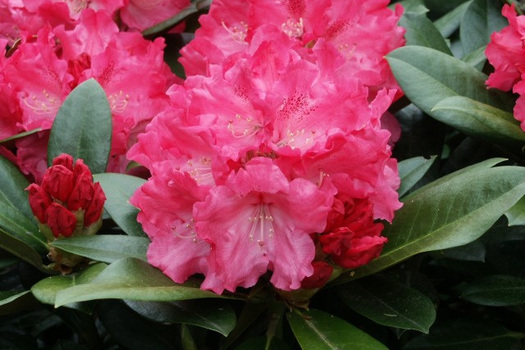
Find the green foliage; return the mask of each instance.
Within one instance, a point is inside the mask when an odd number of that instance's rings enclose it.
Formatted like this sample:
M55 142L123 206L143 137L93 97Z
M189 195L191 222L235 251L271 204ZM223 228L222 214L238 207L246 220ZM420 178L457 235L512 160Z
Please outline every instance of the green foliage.
M146 254L147 248L150 242L148 238L144 237L139 237L119 235L97 235L93 237L89 236L79 236L55 240L50 245L67 252L86 257L93 260L109 263L111 263L122 258L136 258L146 261Z
M435 308L433 302L425 295L417 290L386 278L373 277L349 283L339 289L339 294L344 303L348 305L353 310L381 325L403 329L416 330L421 332L428 333L430 326L434 323L436 316Z
M308 312L302 313L288 313L288 319L292 329L300 344L303 349L319 350L330 349L341 349L384 350L388 349L381 343L347 322L327 313L313 309Z
M104 208L119 227L127 234L133 236L146 236L137 220L138 209L134 207L129 203L129 199L139 186L140 187L146 180L136 177L122 174L110 173L94 174L94 181L99 182L107 198Z
M71 154L74 159L83 159L85 164L89 166L93 173L101 173L106 170L111 144L111 137L112 123L110 106L103 88L94 79L90 79L77 86L66 99L59 110L54 120L50 135L48 150L48 165L51 165L53 159L63 153Z

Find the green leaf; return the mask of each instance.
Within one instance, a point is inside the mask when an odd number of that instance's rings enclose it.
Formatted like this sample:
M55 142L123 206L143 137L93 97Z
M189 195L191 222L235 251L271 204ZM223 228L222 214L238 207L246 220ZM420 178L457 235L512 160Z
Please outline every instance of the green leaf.
M147 261L146 254L150 241L147 237L138 237L123 235L96 235L94 236L78 236L60 239L49 244L67 252L86 257L90 259L108 263L111 263L122 258L135 258Z
M406 196L403 200L403 207L397 211L392 225L386 227L383 233L389 240L380 256L368 264L356 270L356 276L363 276L382 270L418 253L460 246L471 242L483 235L498 219L525 194L525 168L512 166L489 168L498 160L490 160L463 169L435 181Z
M23 132L22 132L7 138L0 140L0 144L2 143L6 143L12 141L28 136L39 132L43 130L41 128L37 128L29 131Z
M55 118L50 134L48 149L48 165L51 165L54 158L63 153L69 154L76 159L83 159L85 164L89 166L93 173L101 173L105 171L111 146L112 124L111 111L106 94L100 84L93 79L89 79L76 87L64 101Z
M151 320L165 324L174 323L183 323L203 328L217 332L226 337L232 331L236 324L236 316L234 311L230 304L219 300L184 300L186 301L170 302L172 303L159 302L126 301L126 304L139 314Z
M429 159L422 157L416 157L404 160L398 163L399 175L401 182L400 188L398 190L399 196L401 197L405 194L425 175L428 170L433 164L437 157L432 155Z
M503 144L515 145L521 149L525 143L525 134L512 114L483 103L464 97L457 96L455 97L446 98L435 105L431 112L433 117L442 122L468 135L479 138Z
M405 36L408 45L416 45L423 46L435 49L452 56L451 51L440 32L426 16L425 14L419 14L407 12L402 17L398 23L406 29Z
M434 22L434 24L444 38L448 38L459 28L463 15L469 5L470 5L471 1L469 1L462 4L446 14L441 17Z
M121 174L107 173L94 175L94 180L100 183L106 195L107 199L104 206L109 215L122 230L129 235L134 236L146 236L141 226L137 221L138 209L129 203L129 199L140 186L145 183L145 180L138 177Z
M28 194L25 190L29 185L28 181L15 165L11 163L8 159L0 155L0 177L2 180L0 186L0 201L5 203L16 209L28 218L33 218L33 214L30 205L29 206Z
M7 291L0 291L0 315L6 315L20 312L30 308L34 306L36 302L30 292L30 291L15 292Z
M190 5L183 9L178 13L174 16L152 27L145 29L142 33L143 36L151 36L162 32L167 30L180 23L186 19L191 15L196 13L210 6L212 0L195 0Z
M511 226L525 225L525 197L521 199L504 214L507 216L508 221L508 225Z
M60 276L53 276L45 278L34 285L31 289L32 294L34 295L36 299L45 304L55 305L57 293L70 287L83 284L88 283L103 271L107 265L99 263L90 266L84 270L70 275Z
M513 276L501 275L491 275L475 281L469 284L463 291L461 297L471 302L482 305L491 306L514 306L516 305L525 304L525 279Z
M522 334L510 331L498 324L476 320L454 320L432 327L430 334L418 336L408 342L402 350L467 350L504 350L515 349L518 344Z
M473 51L462 57L462 60L472 66L481 71L483 68L485 64L487 59L485 54L486 46L483 46Z
M303 350L322 350L329 349L342 350L346 349L351 350L357 349L364 350L386 350L387 348L381 343L364 332L343 320L324 312L312 309L308 312L301 314L294 312L288 313L288 319L293 332Z
M382 277L370 276L370 277L354 282L348 284L338 290L339 295L345 304L360 314L381 325L410 330L416 330L424 333L428 333L430 326L434 323L436 316L436 312L433 303L428 297L417 290L397 282Z
M460 39L465 53L469 53L489 43L491 34L502 29L504 27L508 25L508 21L501 15L501 5L499 2L491 0L473 0L466 10L462 18L460 28Z
M417 106L428 114L432 116L432 110L436 104L448 97L463 96L506 111L511 111L514 105L512 97L495 89L487 89L485 83L487 76L467 63L443 53L433 49L419 46L407 46L396 49L388 55L387 59L394 75L407 97Z
M485 262L486 254L486 248L484 243L479 240L477 240L462 246L447 249L439 251L433 254L436 258L445 258L463 261Z
M25 244L39 253L45 253L47 250L47 246L34 220L27 217L21 212L5 203L0 200L0 235L5 236L9 236ZM0 242L0 246L2 246L3 242ZM8 247L10 243L6 243Z
M20 240L13 236L0 229L0 248L8 252L33 266L42 271L45 271L42 261L41 254L36 250L29 244L24 241Z
M90 283L71 287L58 292L56 297L55 306L58 307L69 303L109 298L145 301L174 301L205 298L220 298L223 297L212 292L201 290L199 288L183 285L177 285L160 271L142 260L128 258L116 261L110 265L94 279Z

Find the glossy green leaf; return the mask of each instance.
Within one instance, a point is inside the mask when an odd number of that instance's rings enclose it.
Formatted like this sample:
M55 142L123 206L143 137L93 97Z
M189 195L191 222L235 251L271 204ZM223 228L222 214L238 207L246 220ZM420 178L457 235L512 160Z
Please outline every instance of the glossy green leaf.
M483 46L469 53L462 57L462 60L472 66L481 71L486 63L487 59L485 54L486 46Z
M7 138L0 140L0 144L2 143L6 143L12 141L28 136L39 132L43 130L41 128L37 128L35 129L17 134Z
M53 159L63 153L71 154L75 159L83 159L84 163L88 165L93 173L101 173L105 171L111 146L112 124L111 111L106 94L100 84L93 79L89 79L76 87L64 101L56 116L51 130L48 148L48 165L51 165Z
M359 329L343 320L324 312L312 309L308 312L300 314L294 312L288 313L288 319L293 332L303 350L324 350L329 349L342 350L346 349L351 350L357 349L364 350L386 350L387 348L383 344Z
M514 144L521 149L525 143L525 134L512 114L483 103L464 97L458 96L443 99L433 107L431 112L433 117L442 122L468 135L482 139L489 140L497 143L510 144Z
M397 211L392 225L386 226L383 233L389 240L380 256L368 264L356 270L356 276L367 275L382 270L418 253L455 247L470 243L482 235L511 207L525 194L525 168L504 166L491 168L499 160L489 160L484 162L468 167L439 179L406 196L403 200L403 207Z
M498 324L469 319L470 320L450 320L445 323L432 327L431 331L429 335L421 335L416 337L407 343L402 350L497 350L504 350L515 349L518 344L522 334L510 331Z
M29 291L16 292L6 291L0 291L0 315L6 315L15 313L23 311L33 306L36 302Z
M470 5L471 1L469 1L462 4L446 14L441 17L434 22L434 24L443 37L446 38L450 37L459 27L464 13L469 5Z
M37 300L45 304L55 305L57 294L64 289L70 288L70 287L87 283L91 281L97 276L106 268L105 264L100 263L92 265L84 270L70 275L48 277L36 283L31 289L31 291Z
M0 177L2 180L0 184L0 201L4 202L17 209L30 219L34 216L29 205L28 194L25 189L29 186L29 182L25 177L18 169L17 167L4 157L0 155Z
M45 270L42 265L42 261L41 254L28 243L17 238L11 235L0 229L0 248L8 252L22 260L41 270ZM43 251L48 250L43 248L41 250Z
M437 258L445 258L463 261L484 262L486 257L486 248L484 243L479 240L470 243L462 246L447 249L443 250L437 251L432 255Z
M183 9L178 13L174 16L152 27L146 29L142 32L143 36L151 36L162 32L167 30L180 23L186 19L191 15L196 13L210 6L212 0L195 0L190 5Z
M94 236L79 236L59 239L49 244L67 252L86 257L90 259L108 263L111 263L122 258L135 258L147 261L146 254L150 241L147 237L138 237L123 235L96 235Z
M111 298L144 301L174 301L205 298L221 298L217 294L194 287L183 285L177 285L160 271L143 261L136 259L129 258L119 260L110 265L100 274L88 284L75 286L62 290L57 293L55 305L56 307L74 302Z
M425 175L428 170L433 164L437 157L433 156L428 159L424 157L416 157L404 160L398 163L399 176L401 180L401 184L398 190L399 196L401 197L405 194Z
M154 321L166 324L171 323L180 323L192 325L214 331L226 336L232 331L236 324L236 316L234 310L228 302L216 300L188 300L168 303L154 302L128 301L125 303L136 312L145 317Z
M523 304L525 304L525 279L513 276L501 275L491 275L475 281L469 284L463 291L461 297L473 303L490 306L513 306Z
M145 183L145 180L134 176L112 173L104 173L94 175L94 180L100 183L106 195L107 199L104 205L105 209L118 226L126 233L133 236L145 236L142 227L137 221L138 209L129 203L129 199L140 186Z
M491 34L496 31L500 30L504 27L508 25L508 21L501 15L501 10L502 4L499 2L491 0L473 0L466 10L462 18L460 28L460 37L464 52L467 53L471 52L489 43Z
M447 54L451 55L452 53L440 32L426 16L425 14L419 14L408 12L402 16L399 22L400 25L406 29L405 36L407 45L416 45L423 46L435 49Z
M428 114L432 115L432 110L436 104L448 97L463 96L506 111L511 111L514 105L513 97L494 89L487 89L485 83L487 76L467 63L436 50L430 48L418 46L406 46L395 50L386 56L395 77L408 98L416 105Z
M346 285L338 290L338 294L342 298L343 302L355 311L377 323L383 325L402 329L413 330L428 333L430 326L434 323L436 316L436 312L433 302L426 296L417 290L386 278L371 276L370 277L353 282Z
M508 210L505 214L507 217L509 226L525 225L525 197L524 197L518 201L513 207Z
M6 235L26 244L34 250L40 253L43 253L47 251L47 246L43 239L38 227L33 219L30 219L16 209L1 201L0 202L0 229L2 235Z

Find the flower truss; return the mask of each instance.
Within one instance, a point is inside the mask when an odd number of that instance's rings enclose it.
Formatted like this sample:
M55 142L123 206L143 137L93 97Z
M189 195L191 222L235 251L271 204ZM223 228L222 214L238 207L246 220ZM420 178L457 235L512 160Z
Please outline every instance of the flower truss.
M10 48L9 54L1 59L0 88L2 92L0 104L5 116L1 120L0 140L22 132L36 130L40 132L16 141L17 152L15 160L24 172L33 176L37 182L41 182L46 166L46 145L54 118L63 101L76 86L93 77L104 87L112 111L113 121L112 150L109 171L124 172L128 163L125 154L145 124L168 105L167 88L177 80L163 60L164 41L160 38L152 42L145 40L139 32L121 32L110 15L116 10L117 4L110 6L110 2L91 2L87 9L87 2L27 2L32 4L8 4L0 10L4 16L10 16L14 26L22 36L15 44L6 32L0 46ZM142 6L139 1L131 1L126 8L130 11L133 6ZM26 23L26 19L35 19L35 23ZM55 18L62 13L64 18ZM2 153L9 153L4 149Z
M327 282L335 265L350 269L361 266L379 255L387 238L381 236L382 225L374 219L392 220L395 210L400 207L396 190L399 185L396 161L391 158L390 131L382 127L382 116L395 98L401 94L383 58L393 48L403 45L403 29L395 25L401 13L386 9L387 1L327 1L313 2L291 1L261 2L215 1L208 15L201 17L202 28L197 31L195 39L184 48L181 60L188 75L183 86L171 86L171 105L151 122L127 156L150 169L152 176L132 197L132 203L140 209L138 219L152 240L147 259L180 284L196 273L206 276L201 287L218 293L254 286L264 275L277 290L290 291L303 287L316 288Z

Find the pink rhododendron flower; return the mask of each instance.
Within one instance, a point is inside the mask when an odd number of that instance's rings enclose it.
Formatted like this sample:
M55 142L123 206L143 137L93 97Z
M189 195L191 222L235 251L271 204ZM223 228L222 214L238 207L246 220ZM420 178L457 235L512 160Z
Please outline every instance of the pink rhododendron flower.
M152 176L132 197L132 203L140 209L139 219L152 242L148 251L148 260L177 282L183 282L192 274L199 273L205 276L201 287L220 293L224 290L233 291L238 287L251 287L265 275L276 289L289 291L304 287L317 288L328 280L337 261L349 266L348 260L353 260L352 268L367 262L379 253L386 239L380 236L382 226L372 221L379 218L392 220L394 211L400 207L396 190L399 185L396 161L391 159L390 132L381 128L381 117L393 100L396 90L378 90L371 99L368 89L355 77L341 76L338 71L304 58L286 43L289 37L282 33L284 42L264 41L259 31L252 51L234 53L221 64L210 65L208 75L194 75L187 78L184 85L171 88L171 107L155 117L128 153L128 157L149 168ZM320 234L328 236L327 227L342 233L328 245L333 251L323 252ZM366 201L366 220L360 220L360 207L346 204ZM333 213L338 200L340 214Z
M206 273L208 269L207 257L210 251L210 245L196 235L193 214L193 203L204 200L209 188L200 186L186 173L178 172L172 161L158 162L151 169L153 177L132 196L131 203L140 208L148 208L152 210L142 210L138 216L138 221L142 224L144 229L152 239L148 252L148 261L161 269L176 282L182 283L191 275L197 273Z
M2 78L6 89L13 95L9 101L4 103L1 108L8 110L12 116L3 118L9 124L3 137L9 137L21 132L37 129L46 130L50 129L57 111L71 90L84 81L93 78L99 82L106 92L112 112L113 126L111 156L107 170L115 172L125 172L129 161L124 155L136 140L136 135L144 130L145 124L168 105L169 99L166 93L167 88L177 80L163 60L164 44L162 38L151 42L146 40L138 33L120 33L115 23L104 13L85 8L75 25L52 27L45 26L38 33L38 37L21 43L11 56L2 61ZM42 160L45 164L45 144L40 150L26 142L19 150L20 166L24 172L29 173L37 180L41 179L44 169L37 164ZM30 150L36 150L36 154L30 155ZM36 155L44 156L39 162Z
M330 193L321 191L316 185L304 179L288 180L277 166L272 163L271 158L254 158L235 174L231 175L226 184L212 189L205 202L197 203L194 207L194 217L196 230L202 238L211 244L212 250L209 268L214 276L212 281L205 280L202 286L220 293L225 289L234 291L237 286L252 287L267 270L273 271L270 281L276 287L283 290L299 289L303 278L311 275L313 271L311 264L315 254L315 246L308 233L323 230L332 199Z
M127 0L127 4L120 10L120 16L122 20L129 28L136 29L140 31L149 28L178 14L181 10L190 5L190 0Z
M522 99L525 92L525 16L517 16L514 6L504 5L501 13L509 20L509 25L500 31L492 34L490 43L487 45L486 56L495 69L490 75L486 83L490 87L497 88L506 91L511 90L520 95L514 108L514 117L521 123L521 127L525 132L525 104Z
M239 52L254 51L261 42L258 38L263 37L265 41L286 41L288 46L297 51L302 57L311 61L335 64L341 75L358 77L365 85L373 87L375 91L382 87L399 89L390 71L384 56L395 48L404 45L404 29L396 25L402 13L402 8L397 5L395 13L387 8L389 0L353 0L349 1L335 0L312 1L296 0L284 0L267 2L251 0L247 2L215 1L208 15L200 17L201 27L197 30L195 39L182 49L181 63L185 66L187 75L209 74L211 65L220 65L227 58Z

